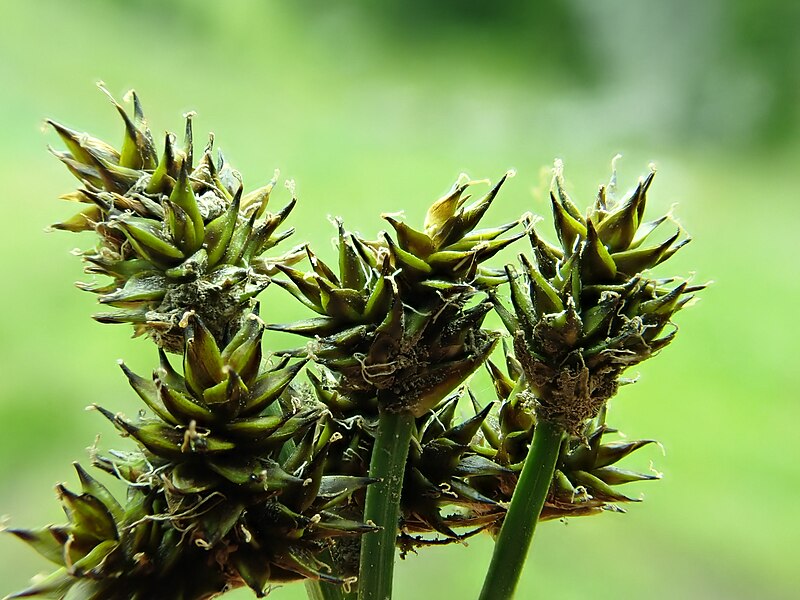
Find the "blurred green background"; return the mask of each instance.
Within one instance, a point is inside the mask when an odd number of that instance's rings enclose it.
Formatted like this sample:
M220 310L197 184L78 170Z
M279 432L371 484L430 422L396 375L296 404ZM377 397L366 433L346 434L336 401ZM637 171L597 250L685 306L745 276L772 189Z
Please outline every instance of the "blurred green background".
M628 490L647 497L624 515L610 514L541 526L518 598L800 598L800 476L797 327L800 202L800 3L789 0L562 1L553 3L409 0L313 2L150 0L6 1L0 20L0 178L4 214L0 247L0 510L17 526L34 526L62 519L51 487L58 481L76 482L69 463L83 460L98 431L102 448L124 446L106 422L82 409L93 401L132 414L139 406L114 363L121 356L139 373L153 368L154 352L146 341L129 339L129 328L99 325L89 318L95 299L71 286L84 275L70 249L92 243L68 233L42 234L43 227L71 214L71 207L55 199L76 184L45 148L57 138L40 127L47 116L111 141L121 140L122 130L113 109L93 85L101 78L118 98L134 85L145 103L154 132L182 129L181 113L196 109L195 138L210 130L251 189L268 181L275 168L296 181L301 202L291 220L298 231L294 243L310 238L322 256L332 256L330 215L342 215L349 227L371 236L383 226L378 213L403 210L413 223L461 172L497 180L510 166L517 170L486 221L502 223L527 210L548 214L542 192L553 157L564 158L572 195L586 205L608 175L611 156L621 152L620 183L631 186L653 160L660 170L649 199L652 217L671 207L696 240L667 264L661 275L694 273L694 282L716 281L698 305L677 315L682 334L659 358L639 367L640 381L613 400L609 421L631 436L657 439L664 445L627 466L655 467L665 479ZM396 599L474 598L491 552L491 540L482 536L465 546L429 550L398 565ZM0 595L23 587L47 563L8 535L0 538ZM267 320L281 321L299 313L278 289L263 294ZM303 586L289 585L274 591L277 600L304 598ZM485 402L494 396L480 377L473 388Z

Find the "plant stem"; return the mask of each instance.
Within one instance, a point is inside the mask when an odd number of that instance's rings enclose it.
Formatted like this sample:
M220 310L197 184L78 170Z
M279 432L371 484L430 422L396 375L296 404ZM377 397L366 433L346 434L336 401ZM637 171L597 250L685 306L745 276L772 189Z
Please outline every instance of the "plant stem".
M306 590L309 600L347 600L354 597L352 594L346 594L343 589L342 586L328 583L324 583L318 580L307 579L305 583Z
M536 525L551 484L564 431L560 426L544 421L536 423L532 442L497 541L479 600L507 600L512 598L533 537Z
M381 410L378 425L378 433L372 455L369 476L381 480L367 487L364 521L381 527L381 531L365 534L362 539L359 570L359 600L390 600L392 593L392 584L399 509L405 467L414 421L412 413L392 413Z
M319 580L307 579L305 581L306 592L309 600L356 600L356 591L348 587L349 591L345 591L345 586L324 582ZM335 562L330 549L326 549L318 556L321 561L334 566Z
M309 600L327 600L319 582L319 581L308 579L305 582L306 593Z

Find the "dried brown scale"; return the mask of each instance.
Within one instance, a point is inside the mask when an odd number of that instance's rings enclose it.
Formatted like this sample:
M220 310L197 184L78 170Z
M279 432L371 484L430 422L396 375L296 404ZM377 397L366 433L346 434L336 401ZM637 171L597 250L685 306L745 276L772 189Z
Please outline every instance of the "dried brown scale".
M444 369L435 374L430 374L431 365L428 361L428 352L416 345L410 352L397 360L398 369L393 375L390 385L378 394L379 403L389 412L406 410L410 406L417 402L420 389L436 389L453 375ZM489 350L493 347L497 337L482 330L475 332L470 332L469 337L474 338L464 345L471 350L467 357L468 361L471 356L476 363L478 357L487 355Z
M367 353L356 353L357 364L350 368L340 368L340 390L346 395L363 394L377 396L378 403L388 411L404 411L418 402L420 390L434 389L453 375L444 370L432 371L446 356L444 352L427 344L422 336L430 335L438 337L442 324L448 323L453 311L449 310L437 319L432 319L422 331L407 338L393 339L388 337L380 338L368 347ZM479 332L470 336L483 338L483 349L478 343L466 342L459 354L469 362L472 348L485 351L490 336Z
M195 306L204 306L203 313L209 329L216 339L225 339L228 332L239 328L242 323L242 303L235 300L236 294L229 289L201 279L185 283L169 285L164 298L160 304L147 312L147 334L152 337L158 346L173 353L179 351L183 345L183 329L178 325L185 311ZM261 285L266 286L269 280L263 277Z
M618 372L610 367L588 368L579 352L570 353L557 369L535 358L529 353L523 335L517 335L514 341L515 353L519 358L531 390L535 390L535 409L538 418L557 423L570 433L577 434L581 425L586 421L595 417L608 400L615 395L618 388Z

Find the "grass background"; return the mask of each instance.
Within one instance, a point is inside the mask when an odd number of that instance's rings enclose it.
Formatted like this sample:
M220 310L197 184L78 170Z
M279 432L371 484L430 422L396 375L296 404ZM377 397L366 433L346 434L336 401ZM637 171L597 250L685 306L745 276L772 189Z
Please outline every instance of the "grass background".
M640 382L623 390L611 405L610 422L632 436L659 439L665 448L640 458L640 468L652 461L665 480L629 490L647 497L627 513L542 525L521 583L520 598L793 598L800 592L797 545L800 540L797 335L800 193L798 123L800 61L794 31L800 16L793 1L676 3L572 0L533 10L523 1L488 10L481 2L398 2L286 3L240 0L216 4L171 0L5 2L0 27L0 177L3 207L0 279L0 514L11 515L14 526L35 526L63 518L51 490L56 481L76 482L69 466L100 433L102 447L121 446L109 424L82 409L91 402L132 413L139 407L114 363L119 356L141 373L151 369L155 355L147 342L129 339L128 328L98 325L89 318L95 300L70 285L84 275L70 249L92 243L67 233L42 234L43 227L71 214L71 207L54 200L76 184L44 147L59 144L54 133L39 131L46 116L113 142L123 134L113 109L92 83L102 79L118 97L134 85L142 97L154 132L182 129L181 113L197 109L195 137L210 129L250 189L267 181L275 168L296 181L300 201L291 224L325 256L332 255L330 215L342 215L349 227L370 235L382 228L379 212L403 210L413 223L461 172L495 180L512 166L517 172L486 219L502 223L527 210L547 215L541 189L553 157L563 158L573 195L586 205L608 174L610 158L621 151L620 181L632 185L653 159L660 169L650 197L650 215L659 215L677 202L675 213L696 240L660 270L661 275L693 272L696 281L716 280L699 304L676 317L682 334L658 359L639 366ZM477 594L492 547L483 536L466 546L431 549L398 565L395 598L472 598ZM0 595L20 588L46 563L9 536L0 536ZM296 313L279 289L263 295L266 319L280 322ZM275 590L277 600L305 597L301 584ZM474 390L487 402L492 391L479 379Z

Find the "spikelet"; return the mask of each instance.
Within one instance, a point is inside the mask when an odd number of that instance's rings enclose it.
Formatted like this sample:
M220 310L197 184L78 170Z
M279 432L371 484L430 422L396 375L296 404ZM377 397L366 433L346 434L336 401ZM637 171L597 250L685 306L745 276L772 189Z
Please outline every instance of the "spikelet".
M66 147L66 151L51 150L85 186L63 198L86 205L80 213L52 227L75 232L94 231L100 237L96 247L81 253L88 273L111 277L111 282L77 284L83 289L98 294L99 303L117 310L95 314L93 318L105 323L132 323L136 335L147 334L168 352L181 352L183 336L178 323L185 311L196 310L218 341L238 327L251 299L267 286L276 261L292 262L292 254L274 260L263 258L263 253L291 234L293 230L277 231L296 203L294 198L275 214L266 210L276 179L245 195L240 175L227 163L221 153L214 157L212 134L199 160L194 162L192 123L193 113L187 114L183 144L171 132L165 135L163 152L159 155L137 95L132 91L133 117L114 98L110 99L124 122L124 137L120 151L97 139L48 119Z
M314 359L334 373L341 396L374 414L377 406L393 412L408 411L420 417L453 391L483 362L494 346L498 336L480 328L492 304L477 300L479 291L501 283L501 276L481 264L524 234L503 238L499 237L520 221L489 229L475 229L505 181L505 177L485 195L468 206L464 192L472 182L457 182L449 193L429 207L423 230L416 230L390 215L383 215L396 232L396 240L384 232L377 241L367 241L347 231L338 221L339 274L308 250L312 271L306 273L278 265L288 280L276 282L321 316L271 328L317 339L310 349Z
M74 493L62 485L57 486L57 494L67 516L66 525L52 525L33 530L11 529L12 533L58 567L53 573L37 580L27 589L11 595L8 599L28 597L118 600L160 598L209 598L225 587L228 577L219 566L214 555L193 544L161 514L167 509L166 498L158 491L146 486L131 486L125 501L121 502L102 484L76 463L75 467L81 480L82 493Z
M678 227L662 241L652 242L652 234L664 223L672 223L668 215L647 223L643 220L647 194L655 174L652 170L627 196L618 200L608 191L616 186L601 187L595 203L585 216L580 213L565 191L558 163L553 189L550 196L559 246L551 245L539 236L531 222L527 226L533 255L520 254L521 273L511 264L505 268L511 287L512 313L494 296L495 306L514 340L514 349L536 407L537 418L555 423L568 432L579 434L587 420L595 418L609 398L615 394L623 371L655 354L674 339L675 328L665 333L675 312L687 304L702 286L690 286L688 282L674 279L650 279L649 270L663 263L689 241Z
M140 377L121 363L122 371L149 411L133 421L95 406L122 434L137 441L139 452L95 455L95 465L130 485L130 499L147 503L134 519L120 512L108 493L100 494L116 512L87 515L76 527L103 529L95 534L99 550L80 539L79 547L98 560L92 571L59 571L56 581L72 594L97 589L100 598L123 598L133 590L141 597L206 597L193 591L182 591L186 572L202 572L198 581L207 581L211 594L247 584L260 598L266 594L270 583L308 578L343 584L349 581L316 557L343 537L357 537L376 528L337 513L348 506L352 495L373 481L369 478L342 475L327 469L328 440L320 439L326 408L290 386L305 361L291 363L287 356L270 365L262 361L261 342L264 327L256 311L245 317L243 326L220 347L197 314L187 313L182 321L185 336L182 373L173 368L163 350L152 379ZM152 562L153 577L131 580L123 566L146 560ZM147 548L120 542L121 532L132 535L147 523ZM171 565L185 565L182 578L174 575ZM50 593L35 587L27 596ZM58 537L66 551L74 544ZM37 548L38 540L19 534ZM104 560L105 552L113 552L113 559Z

